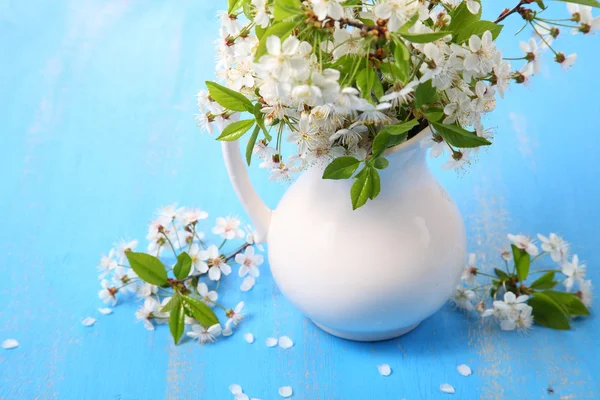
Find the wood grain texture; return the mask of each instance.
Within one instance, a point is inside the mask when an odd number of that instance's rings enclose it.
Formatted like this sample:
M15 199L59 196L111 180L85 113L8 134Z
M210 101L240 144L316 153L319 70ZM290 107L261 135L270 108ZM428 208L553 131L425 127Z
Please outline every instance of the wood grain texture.
M320 331L287 302L272 281L266 264L256 287L250 293L241 293L237 276L220 297L230 304L245 299L249 313L237 334L209 347L187 341L174 347L165 326L149 333L134 319L135 303L120 304L113 315L99 316L95 264L119 237L144 238L146 224L157 207L173 202L207 209L212 217L229 213L245 218L227 180L218 145L194 126L195 93L213 74L213 42L217 37L216 11L225 7L224 1L44 0L23 2L0 0L0 164L2 180L0 207L0 340L15 338L21 343L17 349L0 352L0 399L230 399L229 384L239 383L249 395L265 400L277 399L279 386L292 385L295 399L323 400L372 399L443 399L439 384L452 383L458 399L593 399L600 398L598 317L575 322L573 331L559 333L538 327L527 337L509 333L445 307L404 338L380 343L362 344L336 339ZM477 252L484 268L494 268L508 232L547 233L554 230L566 237L589 266L589 277L600 282L597 226L600 221L597 154L600 149L597 121L599 81L587 78L596 72L598 37L559 39L565 50L578 48L580 63L568 74L548 63L532 88L514 87L487 122L498 129L495 142L465 174L441 173L438 159L431 166L465 215L470 249ZM285 187L267 183L265 172L252 167L251 177L270 206L275 206ZM296 345L288 350L265 348L266 337L289 335ZM475 373L466 379L456 372L457 364L468 363ZM502 43L509 57L519 51L509 34ZM376 365L388 363L394 372L387 378L379 376ZM487 0L486 14L494 15L505 5ZM89 315L99 320L87 329L79 322ZM246 332L255 333L255 344L247 344L241 336Z

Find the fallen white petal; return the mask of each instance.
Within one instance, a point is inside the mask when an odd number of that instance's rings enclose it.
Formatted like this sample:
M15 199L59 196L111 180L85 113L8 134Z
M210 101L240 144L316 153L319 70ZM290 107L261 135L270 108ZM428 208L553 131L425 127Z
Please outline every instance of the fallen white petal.
M379 372L382 376L389 376L391 373L391 369L389 365L387 364L382 364L377 367Z
M89 327L93 325L96 321L97 320L91 317L87 317L82 321L82 325Z
M233 334L233 330L229 327L227 327L223 329L221 333L223 335L221 336L227 337L232 335Z
M229 387L230 392L235 395L237 394L241 394L242 393L242 389L240 385L238 384L231 384Z
M254 341L254 337L252 333L245 333L244 335L244 339L249 343L253 343Z
M279 388L279 393L281 397L287 398L291 396L293 392L291 387L290 386L287 386Z
M465 365L466 364L462 364L458 366L457 365L457 369L460 374L464 376L468 376L472 374L472 371L469 366Z
M292 340L292 339L287 336L283 336L279 338L278 343L281 348L286 349L291 348L294 344Z
M254 287L255 283L255 279L251 277L246 277L243 281L240 287L240 289L242 292L246 292L250 290Z
M440 390L445 393L452 394L456 393L454 387L448 384L445 383L440 385Z
M243 393L239 393L234 395L234 400L249 400L249 396Z
M277 338L269 337L271 338L267 338L265 342L267 347L274 347L276 346L278 342Z
M3 340L2 347L5 349L12 349L18 347L19 345L18 341L14 339L8 339L4 341Z
M108 308L98 308L98 310L101 314L106 315L112 314L113 310L114 309Z

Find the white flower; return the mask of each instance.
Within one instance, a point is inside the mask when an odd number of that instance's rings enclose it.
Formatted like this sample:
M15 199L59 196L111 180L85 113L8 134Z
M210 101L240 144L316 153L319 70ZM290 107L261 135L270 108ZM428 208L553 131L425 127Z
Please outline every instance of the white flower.
M249 275L254 278L258 277L260 273L258 267L262 264L264 260L263 256L259 254L255 254L253 247L247 247L244 253L236 254L235 259L236 262L241 265L239 272L239 276L242 277Z
M356 108L362 112L359 117L358 120L368 125L374 125L387 124L393 121L392 118L382 112L392 107L390 103L382 103L374 105L366 101Z
M192 331L186 333L188 337L198 340L199 343L215 342L216 338L221 335L222 329L220 324L216 324L210 327L205 328L198 324L195 324L191 326Z
M493 72L496 78L496 82L494 86L497 90L501 98L504 98L504 94L508 87L511 81L512 73L512 67L510 63L502 60L502 55L499 51L494 59Z
M334 45L335 46L332 53L335 60L343 56L349 54L355 54L361 52L361 40L362 38L360 29L354 29L351 31L344 29L339 28L334 31L333 35Z
M208 218L208 213L198 208L193 208L185 211L182 216L182 222L184 226L197 223L200 219L201 220Z
M256 13L254 19L255 24L265 29L270 23L271 16L268 9L267 0L252 0L251 3L256 9Z
M413 97L413 93L416 87L419 83L419 81L412 81L402 88L398 90L394 90L385 95L380 98L380 101L385 102L391 103L393 107L398 107L409 102Z
M469 41L469 48L472 53L466 56L464 60L464 68L468 71L473 71L481 75L486 75L492 71L493 67L493 63L492 61L496 53L496 49L491 32L487 30L480 39L477 35L472 35Z
M394 32L398 30L403 25L417 12L419 13L419 19L422 20L428 17L428 8L419 1L411 0L383 0L375 6L374 11L375 16L379 19L388 20L387 27L389 31Z
M600 17L594 18L592 14L592 7L570 3L567 3L567 7L569 11L573 16L573 20L580 23L580 27L572 29L572 33L575 34L581 32L585 34L588 34L596 30L600 29Z
M239 219L232 217L218 217L216 220L216 225L212 229L212 233L220 236L225 239L230 240L237 238L241 238L245 237L245 233L240 227L241 223Z
M100 282L103 289L99 291L98 295L101 300L105 303L110 303L114 306L117 302L116 293L118 292L118 288L112 287L106 279L104 279Z
M593 289L592 285L591 280L586 280L579 283L579 290L577 294L584 305L588 308L592 306L593 300Z
M126 252L130 251L134 251L138 244L138 240L126 240L122 239L116 244L117 260L120 264L124 264L126 260Z
M137 297L144 298L154 295L158 292L158 287L155 285L153 285L145 282L136 287Z
M476 0L465 0L468 10L473 14L478 14L480 10L481 6L481 4Z
M199 295L202 297L201 300L202 301L209 306L214 306L215 302L218 298L218 293L215 291L209 291L208 286L203 282L199 282L197 286L197 290Z
M227 310L226 315L229 318L227 324L232 324L236 326L240 323L243 318L243 313L244 301L240 302L236 305L235 309L231 309Z
M563 68L563 69L567 70L574 65L577 59L577 54L575 53L571 54L568 56L566 56L562 53L558 53L556 56L556 60L560 63Z
M208 254L200 249L199 245L197 243L193 243L188 252L189 255L192 260L192 266L194 270L201 274L208 272L209 268L207 263L205 262L208 258ZM190 273L194 273L191 270Z
M443 140L439 135L430 135L420 141L420 148L431 148L430 155L435 158L439 157L439 156L444 154L446 148L447 148L446 144Z
M230 16L226 11L223 11L218 13L219 18L221 19L223 33L222 36L228 36L226 35L234 36L239 35L241 28L235 17Z
M529 255L534 256L538 256L539 252L538 248L532 242L530 238L521 234L516 235L508 234L507 236L510 241L518 248L526 251Z
M108 273L117 268L118 264L114 258L116 254L115 249L111 249L108 255L102 255L99 263L98 267L97 267L100 273L98 277L101 279L105 277Z
M461 279L469 285L474 285L478 270L476 266L476 256L473 252L468 255L468 263L465 267Z
M161 307L160 303L155 299L151 297L147 297L144 301L143 306L135 313L136 319L143 321L144 327L148 330L154 330L154 326L152 323L152 319L157 318L165 318L167 317L166 313L158 312Z
M464 149L459 152L454 152L451 157L446 163L441 166L442 170L446 170L453 169L458 170L464 167L465 165L470 163L471 159L470 154L471 156L471 149Z
M211 280L215 281L220 280L221 274L228 275L231 273L231 268L224 260L219 253L219 250L216 245L211 245L207 250L203 251L199 251L197 256L200 260L205 261L209 267L208 274Z
M550 253L551 257L554 262L560 262L564 260L567 254L569 246L567 242L560 237L554 233L550 233L549 237L546 237L540 234L537 235L541 242L541 247L543 251Z
M454 294L450 301L454 304L460 309L469 311L474 309L473 301L476 297L475 292L467 289L461 286L457 286Z
M567 291L570 292L572 289L574 284L577 282L581 284L584 280L586 273L586 266L583 264L579 265L579 260L577 255L573 255L571 262L565 262L562 267L562 273L567 277L563 282Z
M184 207L178 207L177 203L174 203L163 207L157 210L157 218L164 218L169 222L175 219L180 219L184 212Z
M344 9L340 3L344 3L347 0L310 0L315 14L321 22L329 16L332 20L337 20L341 19L344 15Z
M513 292L506 292L504 295L504 301L497 300L493 302L493 308L485 311L481 316L486 317L493 316L498 319L502 330L509 331L517 329L524 332L531 328L533 322L532 307L525 303L530 297L522 294L518 298Z
M124 292L129 292L134 293L138 290L134 280L137 276L133 270L118 266L114 271L112 282L117 286Z
M541 57L542 49L538 46L536 41L534 38L530 38L528 43L524 42L520 42L520 46L521 50L525 53L525 57L530 64L532 65L534 74L539 74L541 70Z
M419 82L425 82L432 79L432 86L440 90L446 90L451 86L455 73L452 68L451 64L447 61L446 54L448 47L444 44L437 45L433 43L426 43L423 48L423 52L430 61L422 64L420 70L423 74Z
M266 45L268 54L262 56L259 61L254 67L259 75L264 79L271 78L276 80L264 82L261 88L261 94L265 90L264 97L286 97L281 94L287 94L290 90L288 80L293 77L300 79L307 75L309 68L308 62L300 53L301 47L301 43L295 36L290 36L282 42L279 37L272 35L267 38Z

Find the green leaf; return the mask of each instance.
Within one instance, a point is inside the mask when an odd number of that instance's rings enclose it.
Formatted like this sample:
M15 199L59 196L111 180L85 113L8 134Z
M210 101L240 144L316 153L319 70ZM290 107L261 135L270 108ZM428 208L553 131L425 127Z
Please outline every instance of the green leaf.
M301 4L300 0L276 0L274 7L274 20L277 22L281 21L287 18L296 16L302 14Z
M391 82L396 82L401 81L404 85L407 81L410 73L409 68L409 64L401 62L399 63L396 62L392 63L388 62L380 64L380 70L382 74L386 81Z
M223 141L235 141L241 137L249 130L253 127L255 123L255 119L251 119L247 120L243 120L231 123L225 127L220 136L215 139Z
M497 268L495 268L494 271L497 276L502 280L506 280L508 278L508 274L504 271Z
M371 91L375 83L376 78L376 74L374 69L368 67L361 70L357 75L356 80L356 84L361 93L364 98L372 102Z
M125 253L131 267L138 276L143 280L148 283L159 286L165 285L168 281L166 268L162 262L157 258L151 255L144 253L138 253L130 251Z
M521 282L525 282L528 276L531 262L531 257L528 252L523 251L518 261L515 262L515 266L520 283Z
M379 194L381 189L380 176L378 170L373 167L368 167L369 173L371 176L372 184L372 188L371 193L368 197L372 200L376 198Z
M551 271L544 274L536 280L530 285L531 288L539 290L542 289L550 289L554 287L559 283L555 281L554 280L555 276L555 272Z
M192 263L192 259L187 252L181 252L177 258L177 262L174 267L173 271L176 278L179 279L184 279L189 275L191 268Z
M380 79L379 80L376 74L374 82L373 83L372 90L374 94L377 99L381 98L384 94L384 90L383 85Z
M570 328L569 322L562 308L548 296L541 292L532 294L527 303L533 308L532 312L536 323L550 328L562 330L569 330Z
M171 312L176 304L175 303L173 300L175 296L173 296L160 310L160 312Z
M347 179L351 177L354 173L360 164L360 161L355 158L351 156L345 156L337 158L330 163L325 169L323 175L323 179L332 179L336 180L343 179Z
M427 120L431 122L439 122L445 115L442 108L440 107L429 107L426 111L422 111Z
M398 63L398 61L403 61L408 63L410 60L410 55L411 55L409 50L405 43L403 41L396 38L394 41L395 46L394 49L394 57Z
M270 141L273 139L267 130L264 121L264 115L261 110L262 110L262 104L257 102L254 107L254 111L253 113L256 119L256 122L263 132L264 135L267 140Z
M454 10L451 14L451 22L447 29L451 31L456 33L462 28L480 20L481 18L482 6L478 14L473 14L468 10L466 2L461 2Z
M257 124L254 129L253 133L249 139L246 150L246 157L247 165L250 166L254 147L259 133L261 129L259 125Z
M213 310L209 307L203 302L190 296L185 295L181 297L185 303L188 307L191 313L196 320L203 326L207 328L219 323L219 321Z
M228 14L233 14L240 6L243 0L228 0Z
M511 246L512 253L513 255L513 259L515 263L519 260L524 250L517 248L514 244L512 245Z
M490 21L476 21L458 31L455 39L456 43L462 43L469 40L473 34L479 37L481 37L486 31L490 31L494 40L498 37L502 30L503 26Z
M596 0L555 0L558 1L572 3L577 4L594 7L599 8L600 8L600 2Z
M364 205L371 196L373 189L373 178L368 168L364 168L357 176L357 178L351 188L351 196L353 211L360 207Z
M378 133L373 142L372 147L372 156L376 158L380 156L389 146L391 141L391 135L386 131L388 130L383 129Z
M451 125L431 122L431 124L439 135L448 143L453 146L460 148L472 148L492 144L487 139L478 136L474 133L466 130L454 124Z
M424 105L433 103L436 97L436 90L433 88L431 80L418 85L415 91L415 107L420 108Z
M421 44L428 43L438 40L452 34L452 32L446 31L437 31L437 32L414 34L416 33L401 33L402 37L410 42L415 43Z
M419 19L419 13L415 13L403 26L399 28L398 33L408 33L409 29L413 27Z
M417 119L413 119L413 120L392 125L386 126L385 130L391 135L394 136L403 134L410 131L414 127L419 125L419 121Z
M389 161L385 158L381 157L377 158L376 158L373 164L376 169L382 170L386 169L389 165Z
M543 293L551 298L556 303L564 309L568 315L575 316L588 316L590 315L589 311L585 305L581 301L579 297L574 293L561 292L549 290L542 292Z
M206 85L209 91L210 97L220 105L226 109L240 112L247 111L252 112L254 107L251 101L241 94L235 91L211 81L207 81Z
M173 303L172 309L170 312L170 316L168 322L171 334L174 340L177 345L180 339L183 334L185 327L185 316L184 305L181 301L180 296L174 295L169 303Z
M276 23L267 28L259 42L259 46L256 52L255 61L259 60L261 56L267 53L267 46L266 48L267 39L271 36L275 36L283 40L289 36L294 29L298 26L297 22L293 21L285 21Z

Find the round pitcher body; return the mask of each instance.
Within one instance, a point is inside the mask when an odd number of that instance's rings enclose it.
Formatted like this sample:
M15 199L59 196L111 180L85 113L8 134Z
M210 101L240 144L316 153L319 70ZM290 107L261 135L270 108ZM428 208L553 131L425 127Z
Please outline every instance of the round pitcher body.
M435 312L450 298L462 272L465 255L466 240L463 220L455 204L430 172L425 159L425 151L415 142L388 156L389 167L381 172L381 192L378 197L357 210L352 210L350 191L353 180L323 180L323 168L314 167L306 171L288 190L271 216L268 238L269 250L268 256L274 279L285 296L320 327L333 334L347 339L367 341L390 339L409 331Z

